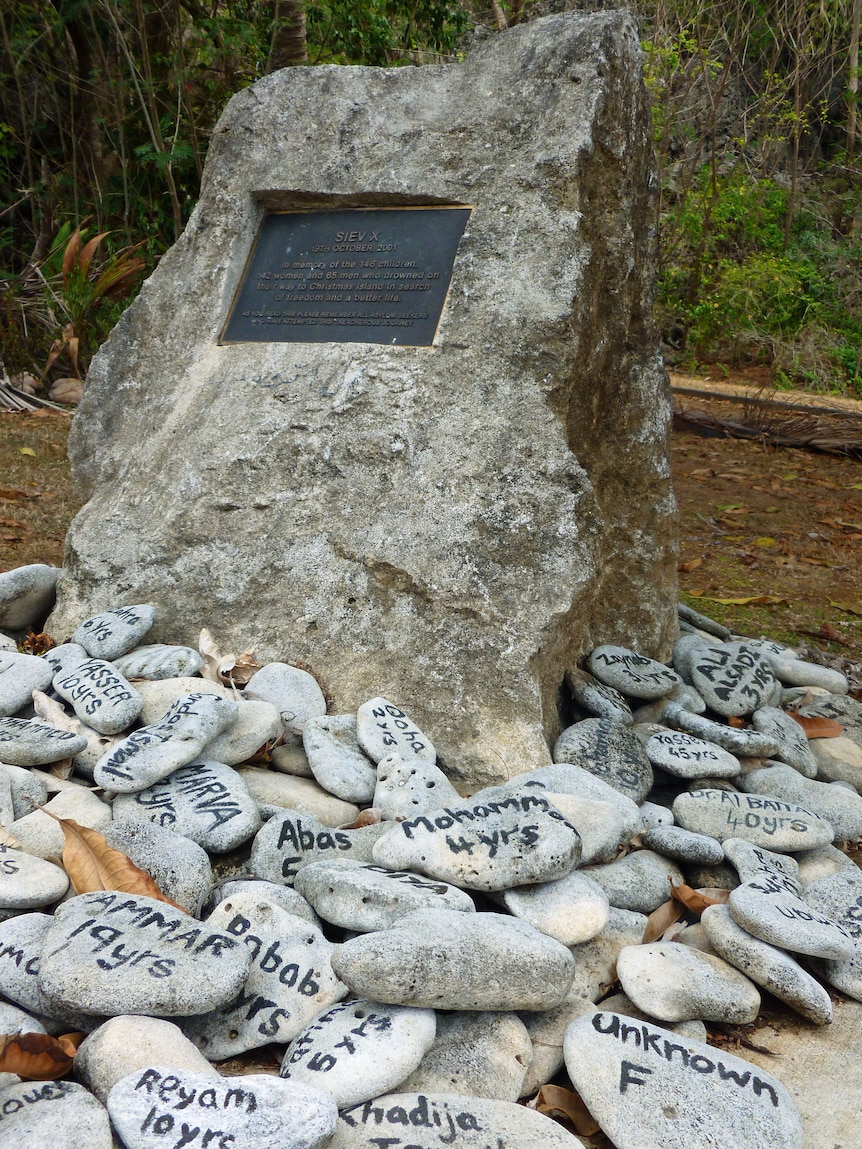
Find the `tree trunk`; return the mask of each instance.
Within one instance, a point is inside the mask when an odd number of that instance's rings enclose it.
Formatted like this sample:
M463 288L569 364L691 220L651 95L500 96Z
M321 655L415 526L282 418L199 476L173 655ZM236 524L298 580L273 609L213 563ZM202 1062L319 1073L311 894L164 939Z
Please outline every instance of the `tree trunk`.
M268 73L287 67L307 64L306 14L303 0L273 0L273 29L270 49L265 70Z
M862 0L853 0L851 16L851 35L849 52L848 75L848 112L847 125L846 158L849 163L852 159L855 149L857 118L857 102L859 82L860 17L862 17Z

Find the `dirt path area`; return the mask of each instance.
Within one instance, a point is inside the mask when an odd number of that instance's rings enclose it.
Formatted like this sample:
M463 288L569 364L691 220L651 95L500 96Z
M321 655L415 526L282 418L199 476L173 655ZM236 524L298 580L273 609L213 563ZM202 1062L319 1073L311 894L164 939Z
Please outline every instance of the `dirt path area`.
M862 658L862 460L725 437L707 437L685 430L673 435L673 467L681 514L680 591L686 601L744 634L766 634L792 643L809 642L850 659ZM71 486L64 447L70 420L66 415L39 412L35 414L0 413L0 570L33 562L62 563L64 532L79 503ZM699 394L675 394L677 407L706 410L724 417L739 417L741 405L718 395L756 393L757 386L673 377L674 385ZM767 397L782 402L814 403L807 394L774 392ZM862 411L862 403L845 401L851 411Z

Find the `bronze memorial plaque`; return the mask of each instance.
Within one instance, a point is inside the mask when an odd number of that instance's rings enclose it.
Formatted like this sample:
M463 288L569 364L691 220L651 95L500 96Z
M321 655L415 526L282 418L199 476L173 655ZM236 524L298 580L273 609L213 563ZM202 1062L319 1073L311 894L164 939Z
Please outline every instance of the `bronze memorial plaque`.
M222 344L249 342L357 342L430 347L434 339L448 291L457 247L473 208L466 206L411 207L271 212L264 217L220 340Z

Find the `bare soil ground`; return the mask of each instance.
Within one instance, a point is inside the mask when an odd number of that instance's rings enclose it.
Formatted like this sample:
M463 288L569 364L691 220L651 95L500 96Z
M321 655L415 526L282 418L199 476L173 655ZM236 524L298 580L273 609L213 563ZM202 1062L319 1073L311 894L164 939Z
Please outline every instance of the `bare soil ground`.
M763 634L796 644L804 641L857 661L862 654L862 460L726 437L704 437L687 430L673 435L673 468L681 516L680 594L685 601L743 634ZM0 571L32 562L62 563L65 530L80 504L71 483L65 449L70 417L55 412L22 413L0 412ZM676 394L676 407L686 412L701 410L720 417L740 419L740 405L707 396L710 391L722 394L751 391L739 378L714 382L674 377L675 386L699 390L699 395ZM771 396L779 401L810 403L836 401L780 392ZM862 402L844 404L862 414Z

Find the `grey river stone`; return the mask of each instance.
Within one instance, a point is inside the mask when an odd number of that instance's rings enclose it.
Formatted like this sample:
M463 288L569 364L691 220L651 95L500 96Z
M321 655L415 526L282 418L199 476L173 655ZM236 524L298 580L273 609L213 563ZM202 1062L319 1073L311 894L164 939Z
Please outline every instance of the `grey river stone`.
M854 956L854 940L847 930L833 918L811 908L801 896L798 872L786 864L791 860L738 839L730 839L724 843L726 856L740 871L741 884L731 891L728 904L734 920L745 930L769 944L798 953L838 960Z
M585 867L581 872L593 880L606 894L611 905L627 910L649 914L670 897L671 884L683 883L683 875L676 863L666 857L647 849L638 849L609 864Z
M109 845L125 854L138 866L151 876L161 891L193 915L202 897L209 891L213 878L212 867L206 851L184 834L151 822L115 821L101 830Z
M396 824L375 843L372 852L373 861L390 868L413 869L425 875L469 889L490 891L565 877L579 862L581 850L580 836L559 811L541 795L517 794L496 802L444 807Z
M11 631L23 630L44 619L54 602L56 582L60 574L59 568L45 564L29 564L0 573L0 629Z
M405 1092L390 1094L361 1104L342 1113L336 1133L327 1149L378 1149L382 1145L397 1149L440 1149L441 1143L459 1149L583 1149L583 1143L553 1120L525 1107L508 1102L444 1093Z
M755 845L781 852L803 851L830 843L835 835L830 824L803 807L765 795L732 792L722 789L704 789L681 794L674 800L673 810L676 820L683 828L713 837L721 842L729 838L740 838Z
M609 920L610 908L607 893L585 873L574 871L557 881L513 888L499 893L495 897L511 914L566 945L571 946L590 940L600 933Z
M45 781L27 769L18 766L3 764L0 768L0 773L8 779L14 819L20 818L33 811L36 805L44 805L47 800L47 789Z
M149 604L118 607L87 619L77 627L72 637L72 642L79 644L94 658L112 661L135 648L152 627L156 616L156 608Z
M637 803L645 799L653 783L653 771L641 742L623 723L597 717L577 723L564 730L554 746L553 756L556 763L572 763L592 773Z
M829 823L833 828L836 841L847 841L862 835L862 796L841 786L803 777L799 772L788 765L769 761L765 767L748 772L738 783L745 791L775 797L789 803L797 803Z
M862 791L862 747L852 738L846 735L832 738L811 740L811 748L818 765L817 779L827 782L847 782L858 791Z
M776 738L750 729L737 729L709 719L700 714L692 713L679 703L670 703L664 708L662 720L669 725L694 735L708 742L712 742L737 757L774 757L778 750L779 745Z
M284 730L301 735L308 719L326 714L326 701L319 684L313 676L299 667L280 662L270 662L257 671L246 684L245 692L248 698L256 698L269 702L280 713Z
M263 1074L251 1074L215 1081L211 1077L157 1062L120 1080L112 1087L107 1100L109 1114L127 1149L174 1149L178 1145L196 1149L223 1147L235 1149L320 1149L330 1141L339 1116L334 1101L319 1089Z
M601 999L600 1005L601 1011L617 1013L652 1024L657 1021L656 1017L639 1008L628 995L621 991ZM708 1035L706 1027L702 1020L690 1019L677 1022L662 1021L662 1027L684 1037L706 1042Z
M426 1008L479 1010L550 1009L563 1001L572 983L575 965L569 949L523 922L498 914L465 914L455 910L414 910L386 930L362 935L344 943L333 959L333 967L354 993L371 999Z
M618 975L624 991L637 1006L658 1020L675 1022L691 1019L750 1025L757 1017L761 1002L760 995L751 980L723 959L677 943L659 942L627 947L620 952L617 964Z
M775 692L776 683L770 664L763 655L742 641L722 644L705 644L694 651L690 662L690 681L712 710L723 716L738 716L751 714L757 709L768 704Z
M649 701L664 696L681 683L679 677L670 667L620 646L604 645L594 649L586 658L586 668L601 682L630 697Z
M236 768L258 805L262 818L267 819L282 814L285 809L306 814L329 826L341 826L353 823L360 813L358 807L333 796L311 778L297 777L274 770L248 765Z
M358 740L356 715L317 715L308 719L303 729L302 740L309 767L316 781L331 794L346 801L360 804L371 802L377 782L377 773L373 764L361 749Z
M696 833L674 825L655 827L645 832L642 842L646 848L684 863L693 863L699 865L716 865L724 861L724 853L720 842L713 837Z
M91 658L69 670L54 676L53 685L57 693L73 707L77 716L101 734L110 735L116 734L130 726L138 717L143 706L143 699L125 678L106 660Z
M0 761L15 766L40 766L74 756L86 748L87 742L83 736L55 728L39 721L10 717L0 718Z
M376 841L391 830L391 824L380 823L354 830L335 829L324 825L311 816L289 811L267 820L256 836L252 847L249 865L251 872L259 877L286 885L292 885L297 874L302 868L316 861L334 858L343 858L372 863L372 850Z
M804 730L798 722L778 707L764 707L755 711L751 717L752 728L775 738L780 746L775 757L791 766L806 778L814 778L817 772L817 763Z
M604 717L630 725L633 721L631 708L623 695L612 687L605 684L585 672L576 670L566 672L566 682L576 703L591 716Z
M144 707L140 716L140 722L148 726L159 722L177 701L191 694L211 694L234 702L236 691L222 683L197 677L182 676L163 680L141 680L136 683L136 688L144 700Z
M804 901L818 912L826 914L842 926L854 941L854 952L848 957L841 959L826 960L818 964L819 970L826 981L840 991L862 1001L862 872L854 865L831 876L820 879L807 886L803 893Z
M437 1013L437 1032L433 1043L416 1069L398 1085L400 1092L429 1093L454 1093L515 1103L523 1092L523 1083L533 1055L531 1039L524 1023L516 1014L509 1012L441 1012Z
M433 765L436 761L436 751L430 740L401 708L382 697L375 697L359 706L357 713L357 734L360 746L375 764L391 753L398 753L407 760L419 760Z
M32 909L49 904L61 898L68 888L69 880L64 870L52 863L19 850L0 844L0 909Z
M270 703L260 700L243 700L236 701L237 711L236 718L226 730L207 743L205 750L206 757L230 766L238 765L250 758L267 743L277 738L281 731L281 719L275 708Z
M469 895L455 886L433 881L411 872L390 870L380 866L348 860L315 861L296 874L294 888L307 899L321 917L332 924L359 932L385 929L406 913L419 908L441 908L473 913L476 907Z
M203 665L203 658L198 651L190 647L158 643L139 646L112 660L119 672L129 679L141 678L154 681L196 675Z
M40 959L39 981L42 992L55 1004L96 1014L118 1015L133 1012L159 1016L179 1016L206 1012L235 997L249 972L250 953L240 940L200 922L165 903L144 896L104 891L80 895L60 906L46 935Z
M46 690L50 684L53 676L51 668L41 658L30 655L0 650L0 716L4 717L13 715L31 701L33 690Z
M95 767L94 777L98 785L112 791L131 793L142 790L191 762L200 755L206 745L233 723L237 714L237 703L210 693L191 693L176 700L158 722L135 731L104 755Z
M711 905L702 912L701 921L712 946L721 957L809 1020L817 1024L829 1024L832 1020L833 1013L831 1000L824 988L787 953L756 938L738 925L726 905Z
M412 818L444 806L458 805L464 800L443 772L437 766L414 757L410 761L396 752L384 756L377 765L377 782L373 796L372 804L388 820Z
M47 802L43 809L37 809L12 823L11 831L26 851L44 858L62 855L65 839L57 817L69 818L88 828L99 830L111 823L112 812L109 804L101 800L88 788L70 782Z
M395 1006L359 999L342 1003L318 1014L310 1025L292 1041L285 1053L281 1067L282 1078L317 1086L332 1096L340 1110L395 1090L418 1065L434 1041L437 1027L434 1010Z
M53 1149L112 1149L113 1144L108 1111L89 1091L79 1084L64 1081L30 1081L0 1089L0 1142L4 1147L49 1146Z
M848 678L840 671L796 658L784 658L773 655L767 655L776 677L785 685L818 687L835 694L847 694L849 687Z
M742 768L738 759L721 747L680 731L663 730L652 735L645 744L645 751L653 766L659 767L674 776L685 779L691 779L711 777L732 778L739 774Z
M81 646L75 643L68 642L59 645L46 651L39 657L50 665L54 675L61 674L84 662L88 661L90 656Z
M109 1019L89 1034L78 1048L75 1058L75 1074L104 1105L112 1087L123 1077L152 1065L156 1061L168 1062L174 1070L190 1071L220 1081L221 1076L176 1024L160 1019L138 1015L124 1015Z
M589 1109L617 1149L688 1149L705 1144L704 1127L707 1121L710 1141L723 1149L803 1149L803 1126L795 1105L783 1085L774 1076L727 1052L646 1023L638 1023L616 1013L596 1011L572 1022L565 1037L565 1062L570 1078Z
M286 1044L299 1034L317 1014L346 996L347 988L332 971L331 959L336 948L317 928L253 891L243 891L220 903L207 920L207 927L242 941L250 952L251 962L247 978L235 1000L228 1000L210 1012L185 1020L184 1031L210 1060L222 1060L273 1042Z
M155 784L134 793L118 795L114 800L114 820L118 822L150 822L183 835L211 853L226 853L253 837L260 828L261 821L256 804L241 776L230 767L219 762L203 759L182 767Z
M546 799L565 816L581 837L581 865L611 860L617 856L620 846L628 843L632 837L625 815L617 803L590 800L556 792L545 792Z
M250 893L257 897L274 903L291 914L304 920L320 929L322 922L307 900L292 887L278 884L262 879L239 875L234 879L224 880L214 887L208 900L213 906L242 894Z

